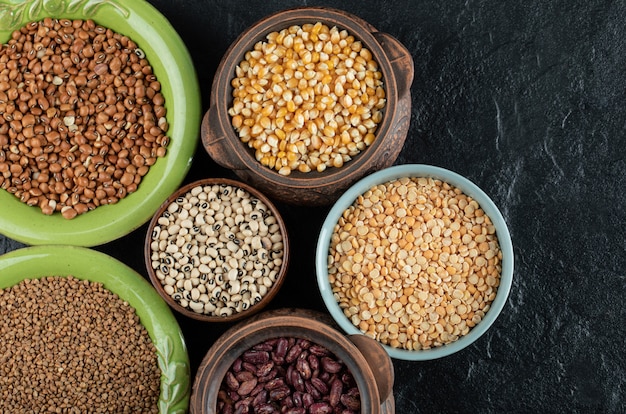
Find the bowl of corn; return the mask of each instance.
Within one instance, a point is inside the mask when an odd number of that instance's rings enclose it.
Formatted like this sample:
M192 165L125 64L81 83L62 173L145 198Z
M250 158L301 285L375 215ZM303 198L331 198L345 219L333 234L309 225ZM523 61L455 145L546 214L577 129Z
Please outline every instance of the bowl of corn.
M244 181L251 183L270 196L284 202L301 205L328 205L355 181L370 172L389 166L394 162L403 146L409 126L411 101L410 88L413 77L413 61L407 49L393 36L379 31L359 17L337 9L304 7L277 12L253 24L233 42L220 63L213 82L210 106L203 119L201 133L204 148L217 163L232 170Z
M428 165L413 164L390 167L363 178L342 195L330 210L320 232L316 252L316 271L318 285L326 307L342 329L351 334L361 333L378 340L393 358L408 360L429 360L443 357L459 351L472 344L492 326L506 303L513 279L513 249L507 225L496 205L480 188L466 178L452 171Z
M199 89L194 66L185 44L167 19L148 3L142 0L131 2L112 0L101 2L30 1L4 3L0 11L0 114L0 208L0 232L23 243L35 245L60 243L83 246L95 246L117 239L145 223L167 196L179 186L189 169L197 144L201 118Z

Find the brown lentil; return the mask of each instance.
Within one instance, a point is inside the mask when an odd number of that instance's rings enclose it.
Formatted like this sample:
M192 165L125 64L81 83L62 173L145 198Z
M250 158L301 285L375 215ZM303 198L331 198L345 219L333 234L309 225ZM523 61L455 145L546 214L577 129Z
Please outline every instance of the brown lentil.
M374 187L359 197L343 214L336 226L332 236L328 260L329 279L336 299L347 317L365 334L392 347L413 350L428 349L449 343L468 333L483 318L495 296L500 280L502 256L494 226L477 202L454 186L436 179L422 177L397 179Z
M69 277L52 276L39 279L25 280L7 289L0 290L0 412L17 413L65 412L70 413L100 412L123 413L137 412L158 414L158 401L160 394L160 371L154 346L132 307L100 284Z
M321 172L328 167L340 167L374 141L376 128L382 119L382 112L386 102L381 72L370 51L346 31L317 22L313 24L294 25L280 31L268 34L265 41L257 42L236 68L236 76L232 81L234 101L229 110L232 123L241 140L255 150L256 160L286 176L293 171L308 172L314 170Z
M158 219L151 236L151 265L166 294L170 295L180 305L197 313L218 316L228 316L248 309L260 301L275 283L283 263L284 245L280 227L271 210L260 200L242 188L224 184L197 185L173 201Z
M151 165L163 156L168 142L164 102L159 83L143 53L131 39L98 25L91 20L71 20L47 18L39 22L32 22L13 32L10 40L0 48L0 186L28 204L38 206L45 215L60 212L69 219L104 204L110 204L135 191L142 177L134 168ZM112 189L117 196L103 196L100 190Z
M340 360L325 347L304 339L289 337L281 337L267 340L252 347L237 358L227 372L220 386L217 402L217 412L222 414L242 412L308 414L343 413L348 414L360 412L360 394L353 377L344 363Z

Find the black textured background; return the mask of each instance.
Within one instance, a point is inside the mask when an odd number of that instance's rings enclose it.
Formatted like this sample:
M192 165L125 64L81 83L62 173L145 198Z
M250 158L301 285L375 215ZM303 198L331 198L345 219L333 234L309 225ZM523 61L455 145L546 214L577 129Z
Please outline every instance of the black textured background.
M400 40L411 52L416 66L412 90L412 118L408 138L397 163L427 163L447 168L469 177L496 201L510 227L515 253L515 277L508 303L491 330L470 347L453 356L429 362L394 361L396 374L394 391L398 413L625 413L626 407L624 338L625 330L626 198L623 191L626 184L626 5L624 1L579 1L507 2L478 0L458 1L250 1L154 0L150 1L170 20L189 48L197 70L206 111L214 71L227 47L246 27L271 12L295 6L328 5L352 12ZM294 306L325 310L314 285L314 253L316 236L328 208L301 208L279 204L292 236L294 255L288 280L270 308ZM226 326L205 325L178 317L186 338L194 372L203 356ZM145 226L119 240L97 248L123 261L145 276L142 253ZM209 176L231 177L231 173L215 165L200 147L186 182ZM0 254L23 246L0 235Z

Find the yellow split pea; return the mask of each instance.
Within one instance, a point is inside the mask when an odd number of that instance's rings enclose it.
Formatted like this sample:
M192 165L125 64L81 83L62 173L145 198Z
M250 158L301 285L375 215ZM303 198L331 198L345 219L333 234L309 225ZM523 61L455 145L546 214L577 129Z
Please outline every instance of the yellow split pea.
M389 346L410 350L430 349L456 341L482 320L496 294L500 281L502 256L494 225L476 201L452 185L432 178L410 178L406 177L380 184L358 197L354 204L344 211L334 230L329 251L328 268L330 281L335 297L346 316L365 334Z
M328 167L340 167L374 141L376 128L382 120L386 99L381 72L370 51L346 31L317 22L313 24L293 25L288 28L266 35L266 41L257 42L236 68L236 76L231 82L233 89L233 103L229 110L232 124L242 141L255 150L255 157L262 164L287 176L293 171L307 172L314 171L322 172Z

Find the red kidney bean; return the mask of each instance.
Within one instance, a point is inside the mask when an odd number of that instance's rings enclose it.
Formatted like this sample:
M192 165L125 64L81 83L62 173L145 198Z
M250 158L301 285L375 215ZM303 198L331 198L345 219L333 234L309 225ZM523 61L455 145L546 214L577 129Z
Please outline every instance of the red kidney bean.
M284 385L273 389L269 391L269 399L272 401L279 401L284 399L291 394L291 390L288 386Z
M229 371L226 375L225 378L225 382L228 388L232 390L238 390L240 385L238 381L233 373Z
M310 413L322 414L326 413L341 414L356 413L360 408L360 396L352 375L348 370L345 364L324 347L305 339L287 338L276 338L258 344L246 351L235 361L223 378L218 395L217 412L221 414L264 413L289 413L293 414Z
M304 393L302 396L303 405L305 408L309 408L315 401L312 395L308 393Z
M306 414L306 409L302 407L293 407L286 411L285 414Z
M294 362L299 356L302 352L302 348L300 344L295 344L287 353L287 354L285 358L285 362L290 363Z
M308 411L312 414L330 414L333 412L333 408L328 403L322 402L318 402L320 403L315 403L310 406Z
M321 394L326 395L324 394L329 394L329 389L327 385L324 381L319 378L311 378L311 383Z
M246 370L238 372L235 376L236 380L240 382L248 381L254 378L256 378L253 372Z
M267 375L272 371L274 367L274 361L270 361L258 367L256 371L256 375L259 377L263 377Z
M303 403L302 399L303 393L300 391L294 391L292 395L292 401L294 402L294 406L299 407L303 407Z
M257 383L257 379L253 377L253 379L241 383L237 391L238 394L242 396L246 396L251 394L252 390L256 387Z
M251 350L244 353L242 357L244 362L246 362L257 365L264 364L269 362L269 353L266 351Z
M289 345L289 341L285 338L280 338L277 342L275 351L273 353L273 359L277 364L281 364L284 362L285 358Z
M347 408L354 411L360 409L360 399L356 396L352 395L349 393L345 393L340 396L340 402Z
M259 406L266 401L267 401L268 395L268 394L267 390L263 389L261 389L255 396L252 402L253 407L254 406Z
M328 350L324 347L316 344L312 344L309 348L310 353L318 357L326 356L330 354L329 353Z
M292 372L292 376L291 378L292 384L291 384L297 391L304 392L306 391L304 380L297 370L293 370Z
M343 384L340 379L336 378L331 382L331 385L329 397L329 401L332 407L337 406L340 401L341 396L343 389Z
M285 382L283 378L276 378L269 381L265 384L265 389L270 390L270 391L275 389L278 388L285 386Z
M318 357L313 354L310 354L307 359L311 370L314 372L319 370L319 361Z
M310 379L312 374L310 366L307 360L302 358L298 358L296 362L296 368L297 370L304 379Z

